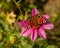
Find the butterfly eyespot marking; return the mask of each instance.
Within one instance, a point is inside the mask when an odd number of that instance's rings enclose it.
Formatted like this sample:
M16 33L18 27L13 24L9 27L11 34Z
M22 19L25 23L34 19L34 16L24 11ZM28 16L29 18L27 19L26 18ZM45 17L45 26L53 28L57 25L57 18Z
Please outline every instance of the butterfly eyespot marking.
M43 20L43 23L46 23L46 20Z
M29 18L29 22L32 22L31 18L30 20Z
M41 17L39 14L38 16L39 20Z
M28 26L28 28L32 28L32 26Z
M30 22L32 21L31 19Z

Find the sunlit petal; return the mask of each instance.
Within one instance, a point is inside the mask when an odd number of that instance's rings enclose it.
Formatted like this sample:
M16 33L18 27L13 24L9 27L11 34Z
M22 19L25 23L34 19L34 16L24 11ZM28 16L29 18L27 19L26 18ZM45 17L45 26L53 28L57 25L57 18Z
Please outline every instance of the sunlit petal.
M39 29L38 30L38 34L41 38L46 39L46 35L45 31L41 28Z
M34 16L40 13L38 11L35 7L33 10L32 8L32 14L30 15Z
M45 24L41 27L44 29L49 30L55 27L54 26L52 23L48 23L46 24Z
M33 30L33 32L31 32L31 40L34 42L37 37L37 30Z
M25 21L19 22L18 23L20 26L27 27L28 21L26 19Z
M49 15L45 14L41 15L47 19L49 19Z
M32 32L33 32L32 28L25 30L22 34L22 36L26 37L27 36Z

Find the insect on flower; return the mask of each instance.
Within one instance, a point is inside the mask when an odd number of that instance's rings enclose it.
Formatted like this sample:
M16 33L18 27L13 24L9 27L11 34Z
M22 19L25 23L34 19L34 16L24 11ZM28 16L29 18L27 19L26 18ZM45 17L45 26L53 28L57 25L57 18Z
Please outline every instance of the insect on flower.
M39 28L40 26L41 25L45 23L46 23L47 19L44 17L37 14L38 15L33 16L28 19L28 27Z
M49 17L47 14L45 14L39 15L39 13L37 9L35 7L32 11L31 17L29 18L27 19L29 20L25 20L21 22L19 22L19 25L23 27L21 35L24 37L28 36L29 35L30 35L31 41L36 41L34 40L38 37L36 36L39 36L44 39L46 39L46 34L44 30L49 30L53 28L55 26L53 24L48 21Z

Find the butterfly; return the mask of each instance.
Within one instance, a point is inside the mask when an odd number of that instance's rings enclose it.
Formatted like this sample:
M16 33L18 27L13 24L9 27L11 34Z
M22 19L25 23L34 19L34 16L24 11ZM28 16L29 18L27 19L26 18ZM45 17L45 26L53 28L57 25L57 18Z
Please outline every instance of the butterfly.
M32 28L36 28L41 27L39 26L43 24L46 23L47 19L42 16L41 16L37 14L38 15L32 16L28 19L28 27L30 28L34 27Z

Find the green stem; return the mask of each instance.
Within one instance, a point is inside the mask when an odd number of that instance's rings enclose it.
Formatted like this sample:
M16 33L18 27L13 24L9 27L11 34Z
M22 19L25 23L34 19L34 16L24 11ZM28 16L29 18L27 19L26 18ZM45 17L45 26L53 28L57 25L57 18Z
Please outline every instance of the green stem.
M20 7L18 7L15 0L13 0L13 1L21 13L23 15L22 11L21 11Z

